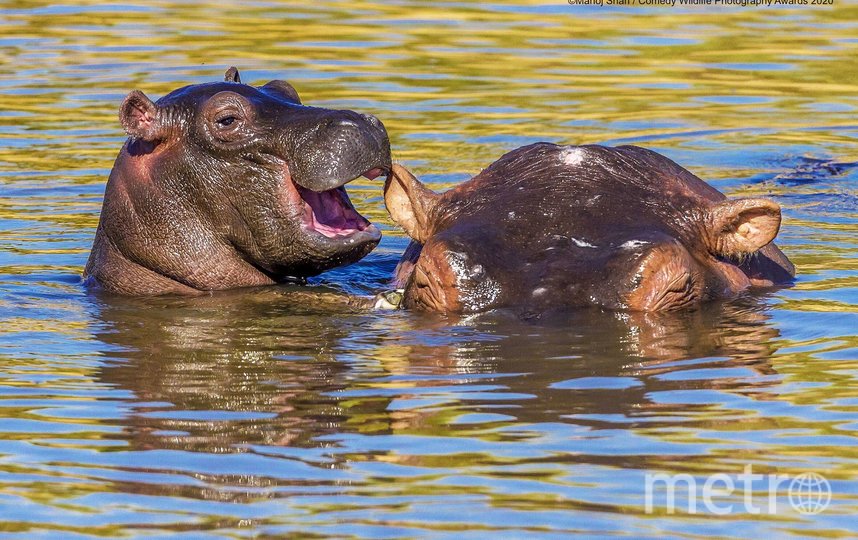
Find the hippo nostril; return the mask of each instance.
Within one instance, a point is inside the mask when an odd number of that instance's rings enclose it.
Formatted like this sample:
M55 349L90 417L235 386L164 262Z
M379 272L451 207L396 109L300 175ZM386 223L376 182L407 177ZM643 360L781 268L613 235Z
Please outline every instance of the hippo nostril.
M379 119L372 115L368 114L361 114L362 117L370 124L375 127L380 127L381 123Z
M357 122L353 120L349 119L338 119L333 125L337 127L344 128L355 128L355 129L359 127Z

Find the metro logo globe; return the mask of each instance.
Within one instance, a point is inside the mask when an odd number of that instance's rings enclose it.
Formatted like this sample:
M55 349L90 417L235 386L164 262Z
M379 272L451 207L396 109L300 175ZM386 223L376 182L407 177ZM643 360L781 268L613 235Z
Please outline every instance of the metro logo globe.
M810 472L806 472L795 477L790 484L789 489L789 499L790 503L795 510L802 514L809 515L819 514L827 508L831 499L831 487L826 478L816 473Z

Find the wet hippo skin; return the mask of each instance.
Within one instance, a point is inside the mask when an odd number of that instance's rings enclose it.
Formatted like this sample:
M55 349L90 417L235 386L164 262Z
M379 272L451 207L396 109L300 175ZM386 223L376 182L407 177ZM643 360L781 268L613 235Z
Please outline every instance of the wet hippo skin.
M99 224L84 275L86 282L115 293L130 295L198 294L204 291L269 284L316 275L333 267L355 262L371 251L381 239L380 231L354 210L343 185L360 176L375 177L390 170L390 144L384 126L376 117L345 110L332 110L304 106L291 84L277 79L259 87L242 84L236 68L229 69L223 82L193 85L176 90L153 103L139 90L128 95L120 107L119 118L129 137L116 160L108 180Z
M548 309L575 306L598 306L614 310L659 311L686 309L711 299L732 297L751 287L764 287L791 282L795 267L772 242L780 228L781 214L778 204L761 198L730 199L664 156L639 147L567 146L539 143L511 151L475 177L442 194L433 193L404 168L395 163L385 187L385 202L391 215L413 240L397 268L395 285L404 288L402 305L406 308L452 313L473 313L511 306L535 314Z

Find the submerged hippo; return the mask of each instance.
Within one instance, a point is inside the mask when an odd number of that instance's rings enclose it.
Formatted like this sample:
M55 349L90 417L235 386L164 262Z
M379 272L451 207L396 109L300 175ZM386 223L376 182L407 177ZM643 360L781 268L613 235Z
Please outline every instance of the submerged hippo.
M277 79L259 87L241 84L236 68L229 69L224 82L188 86L171 92L154 103L138 90L128 95L120 107L119 118L128 136L108 180L99 224L84 276L110 292L132 295L195 294L205 291L259 285L316 275L330 268L355 262L371 251L380 240L380 231L354 210L343 185L362 175L372 179L390 169L390 145L384 126L376 117L345 110L333 110L304 106L291 84Z
M748 288L789 282L794 275L794 266L772 242L780 228L780 206L768 200L753 198L731 200L663 155L638 147L568 146L540 143L511 151L470 180L440 195L430 191L405 169L395 164L385 187L385 202L392 217L414 241L398 266L395 284L404 288L402 307L450 313L474 313L508 306L532 313L570 306L596 306L619 310L654 311L683 309L713 298L731 297Z

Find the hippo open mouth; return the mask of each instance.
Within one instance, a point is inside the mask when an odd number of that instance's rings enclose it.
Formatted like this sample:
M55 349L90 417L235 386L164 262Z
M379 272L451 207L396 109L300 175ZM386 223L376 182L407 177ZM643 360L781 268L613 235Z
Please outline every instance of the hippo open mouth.
M294 185L304 204L304 225L306 229L322 235L330 239L342 239L351 237L358 233L365 231L374 237L380 235L378 229L359 213L355 209L349 198L344 185L324 191L314 191L304 187L295 181ZM385 172L382 168L374 168L360 175L373 180Z

